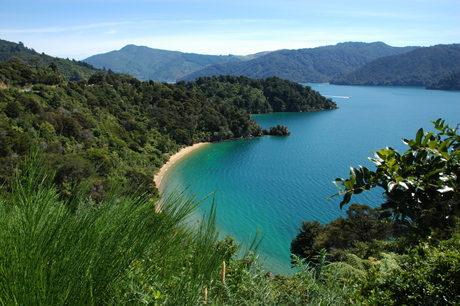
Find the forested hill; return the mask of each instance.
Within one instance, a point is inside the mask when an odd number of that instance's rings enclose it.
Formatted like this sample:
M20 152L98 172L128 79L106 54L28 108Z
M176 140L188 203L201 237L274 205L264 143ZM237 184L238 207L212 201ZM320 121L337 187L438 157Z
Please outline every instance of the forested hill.
M186 75L210 65L223 62L240 62L253 57L242 57L230 55L206 55L156 49L143 46L128 45L119 50L92 56L84 60L86 62L99 68L105 68L110 69L118 73L126 73L144 81L152 80L160 82L174 82L178 79ZM260 56L260 54L255 54L254 57Z
M42 73L46 73L46 70L53 62L59 66L60 75L68 80L74 81L78 81L82 79L87 79L99 70L87 63L79 61L72 60L53 57L45 54L36 52L34 49L26 47L22 42L16 43L3 40L0 39L0 63L15 62L25 64L38 70L43 70Z
M449 45L438 45L430 47L424 47L402 54L377 59L371 62L351 73L335 79L331 81L332 84L347 85L378 85L401 86L427 86L444 78L456 71L460 70L460 44L451 44Z
M198 90L214 101L220 102L223 101L243 109L252 114L256 114L276 112L307 112L312 111L336 109L337 105L330 99L327 99L317 92L313 90L308 86L304 86L294 82L274 77L263 79L253 79L242 76L238 77L225 75L217 77L201 77L194 81L187 83L181 81L176 84L179 86L186 85L186 87Z
M48 69L46 73L18 62L0 63L0 185L9 185L14 166L20 163L32 147L39 147L46 158L49 167L57 171L56 183L64 194L72 194L72 188L89 179L93 199L104 198L108 181L114 180L124 187L143 186L140 190L155 194L156 188L150 184L154 174L168 159L170 154L174 153L181 147L204 141L214 141L261 136L264 132L258 124L250 118L249 112L290 111L308 111L337 108L335 104L310 88L291 82L275 78L264 80L251 80L247 78L205 78L196 82L171 84L140 81L130 76L99 71L86 81L71 82L60 76L58 64Z
M210 66L181 78L184 80L190 81L202 76L225 75L231 75L238 76L242 75L253 78L265 78L274 76L300 83L313 83L328 82L333 78L338 77L351 72L376 58L403 53L419 48L417 47L393 47L381 42L368 43L352 42L346 42L331 46L294 50L282 50L273 52L250 61L235 63L222 63Z
M427 85L427 89L448 90L460 90L460 70L455 72L451 74L442 79L437 82L433 83L428 86Z

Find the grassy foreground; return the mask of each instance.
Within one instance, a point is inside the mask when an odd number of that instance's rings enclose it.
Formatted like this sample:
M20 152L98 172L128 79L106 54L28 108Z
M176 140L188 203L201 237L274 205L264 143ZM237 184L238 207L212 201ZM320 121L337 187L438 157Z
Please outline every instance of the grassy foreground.
M25 168L17 170L11 193L0 193L0 305L116 305L120 304L179 305L217 304L236 305L256 305L295 304L305 302L305 292L313 289L316 293L312 298L321 300L324 296L312 276L305 282L306 273L296 281L297 286L290 286L295 278L270 277L259 266L255 255L247 251L238 259L234 258L238 247L230 237L218 242L213 211L197 225L191 226L187 224L187 219L199 203L178 193L163 199L163 209L161 213L155 213L155 201L146 197L134 195L120 195L113 191L106 202L98 204L85 197L85 190L65 201L59 199L57 188L52 183L53 175L42 171L40 159L33 155L26 163ZM332 290L328 292L327 299L336 298Z
M216 237L210 223L204 222L196 233L181 225L196 204L189 200L184 200L178 195L166 200L161 213L154 213L154 202L141 196L125 196L113 194L106 202L97 206L89 199L78 196L73 197L73 203L59 201L57 189L50 184L52 177L47 173L42 173L37 161L30 160L25 169L17 175L12 192L9 197L0 197L0 303L6 305L55 305L68 304L72 305L117 304L123 302L152 302L156 299L172 300L174 295L177 302L199 299L204 286L217 275L222 259L218 254L212 252ZM162 292L169 292L168 297Z

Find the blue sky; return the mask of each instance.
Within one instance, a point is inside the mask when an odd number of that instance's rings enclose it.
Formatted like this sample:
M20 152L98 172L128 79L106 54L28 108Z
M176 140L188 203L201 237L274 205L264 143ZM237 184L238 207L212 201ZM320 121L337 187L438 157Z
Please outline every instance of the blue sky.
M49 55L80 60L92 55L120 49L128 44L140 45L161 49L204 54L226 54L245 55L263 51L308 48L334 44L346 41L358 41L367 42L382 41L393 46L427 46L441 44L460 43L460 0L378 0L355 1L331 0L302 0L225 1L215 0L17 0L0 0L0 39L16 42L22 41L26 46Z

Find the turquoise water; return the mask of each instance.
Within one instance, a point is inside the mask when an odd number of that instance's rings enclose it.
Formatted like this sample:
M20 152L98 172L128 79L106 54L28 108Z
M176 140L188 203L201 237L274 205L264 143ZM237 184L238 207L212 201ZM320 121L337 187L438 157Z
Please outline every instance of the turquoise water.
M426 130L432 130L431 122L441 117L453 126L460 122L460 92L430 91L416 87L385 87L339 86L324 84L309 84L316 90L334 100L341 107L336 110L307 113L282 113L253 116L264 129L279 124L288 126L292 136L286 137L267 137L218 143L202 147L179 162L168 173L166 190L188 188L188 194L195 195L200 199L212 194L201 206L202 213L208 210L212 200L216 200L218 207L217 221L223 236L229 234L244 245L249 244L259 231L262 240L259 250L267 268L276 273L291 274L289 244L303 221L317 220L326 223L345 213L339 209L340 198L325 199L336 193L336 188L332 182L336 177L347 177L350 166L373 165L365 158L372 156L371 151L390 146L402 151L406 149L400 139L414 137L417 130L422 127ZM382 204L381 189L354 197L353 202L375 206Z

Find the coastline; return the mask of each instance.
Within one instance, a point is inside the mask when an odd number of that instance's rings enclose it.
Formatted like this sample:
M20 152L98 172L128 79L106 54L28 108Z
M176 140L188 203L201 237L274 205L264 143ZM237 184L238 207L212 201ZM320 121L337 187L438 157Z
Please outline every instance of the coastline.
M169 169L178 161L193 151L199 148L208 144L210 143L208 142L199 142L201 143L196 143L191 146L190 146L183 148L179 151L171 156L170 158L161 168L154 176L154 181L156 186L160 193L164 190L164 186L163 179Z

